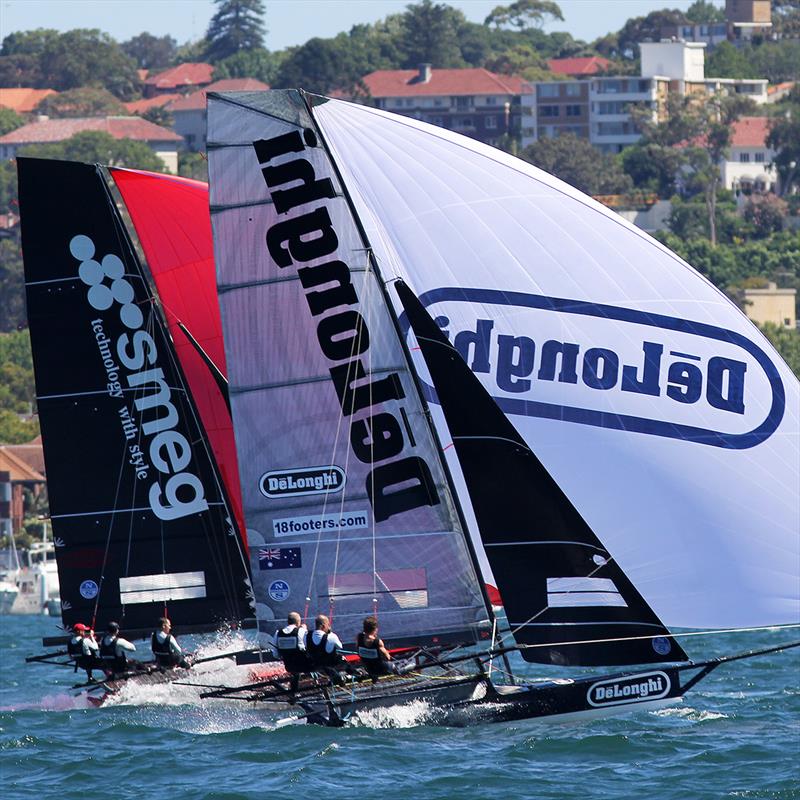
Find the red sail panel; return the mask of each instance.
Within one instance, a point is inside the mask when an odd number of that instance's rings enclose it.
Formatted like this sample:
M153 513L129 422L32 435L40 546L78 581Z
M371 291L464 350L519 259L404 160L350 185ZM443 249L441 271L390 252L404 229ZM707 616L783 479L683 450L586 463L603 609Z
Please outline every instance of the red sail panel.
M183 324L223 375L227 375L221 321L217 295L207 184L185 178L136 170L114 168L110 171L128 209L149 266L181 366L186 376L225 485L245 546L247 545L235 443L231 417L226 401L208 366L178 325Z

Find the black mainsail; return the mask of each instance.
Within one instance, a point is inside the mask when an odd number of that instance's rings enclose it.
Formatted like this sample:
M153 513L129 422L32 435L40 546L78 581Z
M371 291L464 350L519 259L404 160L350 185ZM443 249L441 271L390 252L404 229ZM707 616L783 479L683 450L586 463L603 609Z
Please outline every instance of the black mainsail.
M225 492L187 384L148 283L99 168L90 165L34 159L18 159L19 181L28 311L64 621L67 626L81 621L97 627L115 619L129 632L152 629L158 616L166 613L181 630L212 630L224 622L240 622L252 616L248 571Z

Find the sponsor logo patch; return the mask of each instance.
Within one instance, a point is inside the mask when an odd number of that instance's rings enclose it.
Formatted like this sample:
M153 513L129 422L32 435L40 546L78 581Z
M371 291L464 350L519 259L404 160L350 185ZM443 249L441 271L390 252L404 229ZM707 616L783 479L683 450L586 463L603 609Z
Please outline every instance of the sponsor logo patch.
M328 514L321 514L277 519L273 519L273 532L276 537L285 537L330 531L341 531L367 528L369 523L369 515L366 510L362 511L356 511Z
M274 601L278 602L282 602L288 599L290 595L290 588L288 583L282 580L276 580L269 585L268 592L269 597Z
M666 673L658 671L603 681L592 684L588 690L587 695L588 703L594 707L642 702L663 698L669 693L671 686L670 680Z
M288 569L301 568L302 564L301 551L300 547L294 548L260 548L258 552L259 570Z
M278 498L339 492L345 487L345 473L340 467L333 465L266 472L259 480L259 489L264 496L270 498Z
M86 599L92 599L97 596L99 589L98 584L92 580L85 580L80 584L79 591L81 596Z

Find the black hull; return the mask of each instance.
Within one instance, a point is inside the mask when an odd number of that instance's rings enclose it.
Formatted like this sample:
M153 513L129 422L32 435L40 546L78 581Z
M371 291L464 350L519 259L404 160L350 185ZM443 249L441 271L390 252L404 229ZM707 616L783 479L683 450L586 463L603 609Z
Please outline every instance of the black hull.
M425 721L429 724L457 727L491 723L504 723L530 719L587 719L656 708L679 699L696 683L715 667L708 665L670 667L573 680L567 679L532 685L511 686L495 685L489 678L479 675L452 681L442 681L442 686L430 685L393 691L382 688L379 694L367 692L354 695L342 690L328 697L301 703L307 723L338 727L359 713L417 702L426 703L430 708ZM680 674L692 669L694 674L687 677Z

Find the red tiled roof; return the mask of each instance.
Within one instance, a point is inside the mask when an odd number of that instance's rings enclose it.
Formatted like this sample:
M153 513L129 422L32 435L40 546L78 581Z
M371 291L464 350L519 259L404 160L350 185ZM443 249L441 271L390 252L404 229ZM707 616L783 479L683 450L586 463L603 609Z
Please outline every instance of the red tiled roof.
M172 131L136 116L125 117L109 116L103 117L51 119L29 123L0 137L0 144L21 145L63 141L80 132L87 131L101 131L109 134L116 139L129 139L147 142L183 142L182 137Z
M768 86L767 91L768 94L774 94L780 92L788 92L793 88L795 81L786 81L774 85Z
M765 117L742 117L734 123L731 139L731 146L736 147L766 147L766 139L769 133L769 118Z
M373 98L430 95L471 95L480 94L491 95L524 93L523 85L527 85L520 77L500 75L481 68L468 68L464 69L432 69L430 80L426 82L419 81L419 70L381 70L373 72L362 79Z
M18 113L31 113L41 101L46 97L57 93L51 89L13 88L0 88L0 106L6 107L11 109Z
M595 74L606 69L610 66L611 62L607 59L597 56L589 57L554 59L546 61L551 72L571 76L588 75Z
M146 79L144 84L162 90L205 85L211 82L214 66L204 63L191 63L187 62L161 72Z
M0 471L6 471L10 473L10 480L13 482L35 482L40 483L46 480L42 474L32 468L16 455L10 451L9 446L0 446Z
M20 445L6 445L4 449L26 464L33 470L43 474L45 473L45 466L41 438L37 437L38 441Z
M132 114L142 114L155 107L160 107L165 105L175 99L182 97L179 93L166 93L153 97L129 102L123 104L127 111Z
M254 78L233 78L216 81L202 89L185 96L180 96L169 104L168 111L178 111L201 110L206 107L206 94L210 91L218 92L235 91L266 91L270 86Z

